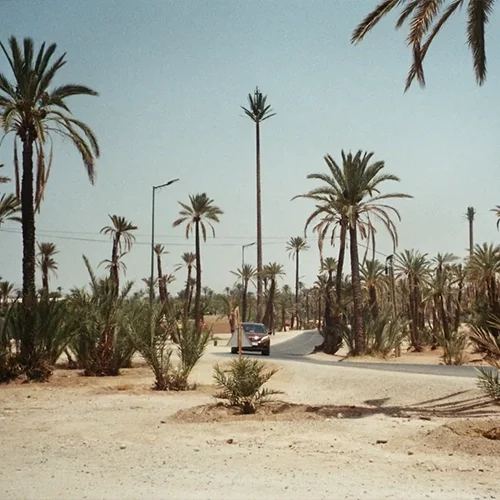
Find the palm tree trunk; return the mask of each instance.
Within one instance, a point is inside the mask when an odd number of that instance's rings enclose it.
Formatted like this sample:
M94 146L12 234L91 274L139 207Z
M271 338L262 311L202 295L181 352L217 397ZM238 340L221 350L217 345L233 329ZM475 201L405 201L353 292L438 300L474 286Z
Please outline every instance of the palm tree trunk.
M257 211L257 322L260 322L262 317L262 298L263 294L262 285L262 229L261 206L261 176L260 153L260 128L258 120L256 123L256 193L257 201L256 199Z
M161 262L161 256L157 254L157 266L158 282L160 299L161 303L166 301L166 283L163 279L162 267Z
M473 231L473 219L469 219L469 257L472 257L473 251L474 242Z
M112 253L110 273L110 277L113 283L115 296L118 296L119 292L119 275L118 268L119 264L118 260L119 260L118 252L119 242L119 238L115 238L113 241Z
M45 294L48 295L49 291L49 290L48 270L45 264L42 267L42 287Z
M191 266L188 266L188 270L187 275L185 290L184 303L184 321L188 321L190 302L190 292L191 270Z
M242 322L246 322L247 308L247 300L248 284L248 280L244 278L244 283L242 301Z
M294 318L292 322L295 329L298 329L298 323L299 295L299 253L300 253L297 249L296 254L296 263L295 290L295 299Z
M373 319L377 319L379 314L379 310L377 296L376 288L372 285L369 287L369 289L370 309Z
M265 313L261 323L265 324L268 329L271 329L273 325L273 306L275 291L276 284L275 279L271 279L271 283L269 291L267 303Z
M359 257L357 241L357 228L355 224L349 228L350 240L351 271L353 294L353 317L354 339L355 343L354 354L359 355L363 354L365 349L365 341L363 319L363 309L361 283L359 265Z
M22 303L23 309L24 321L21 345L21 356L23 364L29 363L34 353L34 306L36 298L35 275L35 244L36 240L35 231L34 201L33 190L33 140L27 136L22 138L23 142L23 167L21 193L22 229L23 251L22 271L23 273Z
M200 239L200 235L199 226L200 222L197 220L195 224L195 236L196 258L196 282L195 305L195 322L196 328L200 327L201 317L201 258Z
M438 301L439 307L439 311L441 318L441 322L443 330L443 332L445 340L449 340L450 336L449 324L447 315L444 304L444 300L442 294L439 294Z

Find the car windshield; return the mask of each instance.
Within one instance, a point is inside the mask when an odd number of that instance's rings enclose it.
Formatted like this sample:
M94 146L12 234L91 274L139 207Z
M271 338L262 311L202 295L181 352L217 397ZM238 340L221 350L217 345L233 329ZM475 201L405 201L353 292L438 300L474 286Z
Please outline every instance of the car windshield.
M243 324L243 329L245 333L265 334L266 332L265 326L261 324Z

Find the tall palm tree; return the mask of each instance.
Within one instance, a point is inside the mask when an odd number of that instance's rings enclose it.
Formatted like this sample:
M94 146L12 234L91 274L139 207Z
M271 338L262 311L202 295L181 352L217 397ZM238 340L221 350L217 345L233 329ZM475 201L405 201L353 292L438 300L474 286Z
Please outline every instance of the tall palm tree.
M497 205L495 208L491 209L492 213L493 211L497 219L496 225L498 231L500 228L500 205Z
M406 91L416 78L421 86L425 85L423 62L430 46L445 23L465 4L467 5L467 26L466 30L467 42L472 53L475 74L478 85L482 85L486 79L486 72L485 29L497 0L382 0L361 22L353 32L351 42L356 43L362 40L367 33L385 16L395 9L401 7L402 10L397 20L396 27L401 27L407 20L409 27L407 42L412 50L413 61L406 82Z
M135 236L131 233L139 228L132 223L124 218L125 217L114 215L108 215L113 225L103 227L100 232L104 234L109 235L112 241L112 250L111 259L106 261L110 270L110 278L113 282L116 295L119 293L119 268L121 264L125 270L124 263L120 264L120 260L124 255L130 251L135 240Z
M248 94L248 108L241 106L246 115L255 123L256 145L256 195L257 217L257 311L257 321L260 321L262 316L262 250L262 225L261 202L261 169L260 146L260 123L276 115L270 105L266 105L267 96L264 96L257 87L253 96Z
M0 74L0 121L4 134L14 134L14 152L16 175L16 192L21 199L23 251L23 307L25 316L21 357L26 361L30 359L36 360L34 356L34 314L32 305L36 295L35 280L36 257L35 252L35 210L39 208L49 176L52 156L52 137L57 135L69 140L79 152L91 183L95 181L95 161L99 154L99 147L95 135L87 125L73 117L66 101L70 97L79 95L96 96L96 91L79 84L67 84L51 87L60 70L66 64L65 53L53 60L56 44L47 46L43 42L36 54L33 39L25 38L21 47L15 36L10 36L7 46L0 42L0 46L6 58L13 77L11 81L5 74ZM22 145L22 173L21 188L19 189L19 170L17 150L18 140ZM36 159L36 181L34 190L34 159ZM46 149L48 142L51 146L47 155Z
M465 217L468 222L469 232L469 257L471 257L473 252L474 244L474 236L473 229L476 212L475 208L471 206L468 206L465 215Z
M342 162L341 168L330 155L324 156L328 169L328 173L317 173L309 174L307 178L321 181L323 185L312 190L301 196L312 200L316 203L316 209L313 215L324 213L328 214L337 213L346 224L350 241L350 254L354 317L354 329L355 347L354 354L359 355L363 353L365 348L365 343L358 243L358 231L362 238L369 238L374 252L375 238L374 220L380 222L388 231L395 249L397 242L397 231L391 216L395 216L400 221L400 215L396 208L387 204L387 200L398 198L412 198L408 194L398 193L380 194L380 184L390 181L399 182L399 178L391 174L386 174L382 171L386 164L382 161L371 162L374 153L367 153L360 150L355 154L341 152Z
M284 275L283 266L275 262L267 264L263 268L263 276L269 283L269 288L265 313L262 321L267 327L272 334L274 331L275 316L274 311L274 303L276 291L276 284L278 277L282 277Z
M299 255L301 251L306 251L309 247L305 239L299 236L297 237L293 237L287 242L287 246L286 248L289 254L289 256L295 260L295 302L294 317L292 318L291 327L296 329L298 328L299 316L298 312L299 310Z
M195 324L199 327L201 320L201 277L202 273L201 262L200 236L206 242L206 223L212 230L213 237L215 237L215 230L212 222L219 223L219 216L224 213L218 206L214 205L214 200L210 198L204 193L189 196L189 204L178 202L182 208L179 212L180 217L173 222L173 227L177 227L182 224L186 224L186 238L189 238L194 226L196 265L196 282L195 305Z
M165 250L164 246L160 244L156 244L154 247L154 251L156 255L157 261L158 285L159 289L160 301L164 302L167 300L166 281L163 280L162 263L161 256L167 253Z
M250 282L254 284L254 280L257 274L256 268L249 264L245 264L240 268L235 271L231 271L231 273L238 277L243 283L242 296L242 302L241 321L245 322L247 318L247 310L248 306L247 302L248 286Z
M187 271L187 276L185 288L184 299L184 320L187 321L191 305L191 297L192 273L193 265L195 268L196 259L196 255L191 252L184 252L181 257L184 263L177 265L175 271L178 271L184 267L186 267Z
M51 272L55 274L58 269L58 265L54 257L58 252L54 243L48 242L44 242L42 243L38 243L38 259L37 263L42 273L42 286L44 293L48 294L49 290L49 273Z

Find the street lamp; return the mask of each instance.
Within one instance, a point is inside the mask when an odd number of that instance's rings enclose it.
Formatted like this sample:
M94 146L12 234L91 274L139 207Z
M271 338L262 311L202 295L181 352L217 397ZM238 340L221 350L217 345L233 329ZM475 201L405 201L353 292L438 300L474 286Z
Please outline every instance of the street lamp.
M241 270L243 274L243 269L245 262L244 254L245 250L245 248L252 246L256 244L256 242L253 242L248 244L242 245L242 266ZM242 283L243 281L243 275L242 277Z
M154 242L155 220L155 192L176 182L180 179L173 179L161 185L152 186L152 224L151 247L150 275L150 304L152 305L154 297L154 286L153 282L154 276Z

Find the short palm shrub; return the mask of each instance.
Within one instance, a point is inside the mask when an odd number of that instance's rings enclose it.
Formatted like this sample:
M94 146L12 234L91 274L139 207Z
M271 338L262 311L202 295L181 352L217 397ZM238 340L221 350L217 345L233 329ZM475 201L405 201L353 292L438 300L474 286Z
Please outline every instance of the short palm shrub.
M2 334L2 363L12 375L24 373L28 380L46 381L52 373L53 367L73 337L74 333L71 323L68 318L66 301L57 301L43 294L33 305L34 319L34 329L32 333L32 342L33 346L30 350L29 359L21 360L18 354L18 347L15 353L10 349L13 341L17 347L21 343L24 330L25 318L21 303L15 303L10 306L3 321Z
M127 283L117 296L113 281L109 278L96 278L86 258L84 257L85 262L90 275L90 291L83 289L73 289L67 299L68 315L75 333L74 338L70 346L71 350L75 355L79 367L83 369L85 376L114 376L119 375L120 369L129 366L135 350L127 334L127 321L128 296L132 287L132 283Z
M500 403L500 335L496 335L490 332L500 330L500 318L492 317L487 327L475 325L471 325L471 333L469 334L470 340L476 345L476 351L483 353L485 355L485 359L492 368L482 367L478 369L478 384L485 394L496 402Z
M261 405L273 401L273 396L283 392L263 387L277 372L277 369L268 369L264 363L258 360L250 359L245 357L241 357L232 361L227 368L222 367L218 364L214 365L214 372L213 377L219 390L219 392L214 396L218 399L226 400L230 406L238 407L242 414L252 414L256 412Z
M465 335L457 331L452 331L447 339L443 334L436 335L436 338L439 344L443 349L443 360L446 365L463 365L466 361L466 352L469 342L468 337Z
M381 311L376 318L368 317L365 323L365 328L367 341L366 344L367 354L386 357L398 347L402 343L406 336L406 332L409 322L404 317L396 316L393 320L391 311Z
M152 307L145 301L138 299L128 304L127 323L128 335L133 346L143 357L152 371L155 377L154 389L162 391L174 390L181 391L190 389L189 377L193 369L202 356L210 338L211 331L198 328L191 322L184 322L180 327L177 323L175 310L164 304L156 304ZM174 358L174 347L177 351L177 359ZM177 346L172 340L176 340Z

